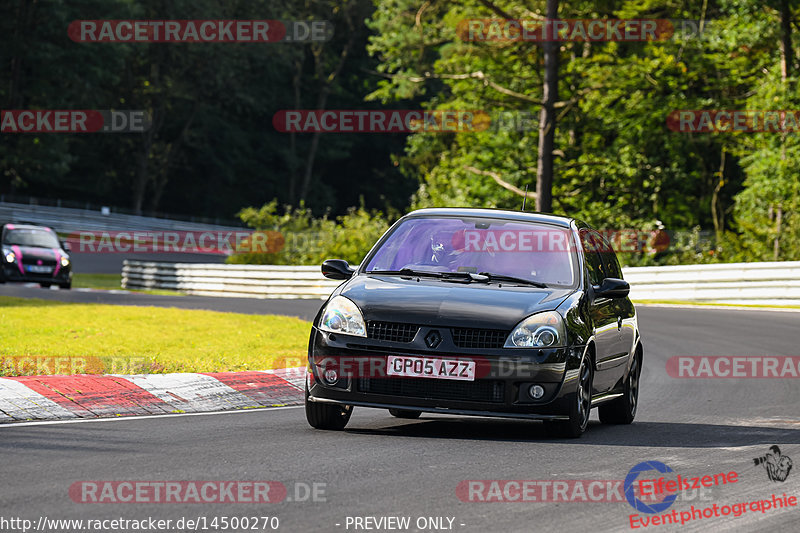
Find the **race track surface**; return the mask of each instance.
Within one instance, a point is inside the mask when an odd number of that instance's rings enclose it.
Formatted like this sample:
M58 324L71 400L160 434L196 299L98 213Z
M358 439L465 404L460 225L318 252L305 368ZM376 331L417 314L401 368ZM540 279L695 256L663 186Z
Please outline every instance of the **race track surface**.
M223 263L227 257L222 254L162 253L94 253L71 251L70 255L73 265L73 272L96 274L117 274L121 273L125 259L140 261L152 261L186 263Z
M34 298L73 303L94 303L120 305L171 307L183 309L197 309L250 314L274 314L299 317L304 320L312 320L324 301L318 299L300 300L289 300L221 297L157 295L120 290L116 291L78 289L69 290L47 289L21 284L8 284L0 285L0 296L9 296L23 298Z
M419 420L405 421L391 418L386 411L357 408L345 432L313 431L306 423L302 407L192 416L186 415L61 424L11 425L0 428L4 483L0 487L1 516L37 519L188 518L213 517L278 516L281 531L390 531L354 527L356 517L410 516L410 531L419 531L414 524L419 517L451 517L453 531L631 531L630 515L637 513L627 502L474 502L461 500L455 490L464 480L622 480L635 465L644 461L661 461L686 478L737 471L738 481L703 493L687 494L664 513L766 499L800 494L800 390L797 379L674 379L665 372L667 358L677 355L799 355L796 335L800 328L800 313L642 307L638 310L646 346L639 415L632 426L602 426L594 416L588 432L579 440L552 439L537 422L423 415ZM266 504L228 504L75 503L68 492L72 483L89 480L124 481L225 480L269 480L284 483L292 500L315 483L323 484L325 501L288 501ZM764 512L750 510L739 517L698 519L681 526L651 526L637 531L796 531L800 525L800 506ZM764 468L753 463L775 445L796 464L786 481L770 481Z

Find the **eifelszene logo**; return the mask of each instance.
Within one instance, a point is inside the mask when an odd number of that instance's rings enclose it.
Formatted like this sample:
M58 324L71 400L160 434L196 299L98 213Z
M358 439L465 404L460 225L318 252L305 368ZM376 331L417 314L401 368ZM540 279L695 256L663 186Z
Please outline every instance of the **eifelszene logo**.
M670 494L663 498L660 502L652 503L646 503L636 496L636 482L640 474L644 472L655 471L659 473L670 473L674 471L664 463L658 461L647 461L638 464L631 469L625 479L624 484L624 491L626 499L631 506L638 511L653 514L659 513L665 510L671 506L677 498L677 494Z
M792 461L788 456L782 455L780 449L777 445L772 445L766 455L759 457L753 459L755 466L763 465L767 472L768 478L773 482L777 481L784 482L788 477L793 465Z

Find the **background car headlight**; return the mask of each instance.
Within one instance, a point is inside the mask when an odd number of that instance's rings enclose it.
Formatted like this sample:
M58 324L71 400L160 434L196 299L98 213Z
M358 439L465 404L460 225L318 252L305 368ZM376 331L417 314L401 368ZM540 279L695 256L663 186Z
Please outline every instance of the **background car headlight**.
M14 253L15 252L9 252L5 255L5 259L8 263L12 263L15 261L16 257Z
M329 302L324 311L320 321L319 328L324 331L366 337L366 327L361 313L357 306L350 300L341 296L336 296Z
M61 266L63 267L67 267L70 263L70 262L69 258L62 256L60 260Z
M506 341L504 348L541 348L560 347L566 345L566 334L564 322L560 314L554 311L550 311L532 315L521 322L516 326Z

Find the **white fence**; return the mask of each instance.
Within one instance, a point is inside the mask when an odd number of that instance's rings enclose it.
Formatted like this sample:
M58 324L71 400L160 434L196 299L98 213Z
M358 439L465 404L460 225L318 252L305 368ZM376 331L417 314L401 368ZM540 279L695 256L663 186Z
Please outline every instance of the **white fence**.
M634 301L653 300L669 300L771 305L800 305L800 262L773 262L628 268L624 270L625 279L631 284L631 297ZM322 275L319 266L273 266L198 264L130 261L126 260L122 272L122 287L136 289L170 289L198 295L291 299L308 298L325 299L340 282L326 279Z
M273 266L177 263L132 261L125 260L122 272L122 287L134 289L165 289L182 291L189 294L215 296L262 298L305 299L325 299L341 283L322 277L320 266Z
M631 285L631 298L636 301L647 300L671 300L741 304L778 305L800 305L800 262L765 262L761 263L742 263L630 268L624 269L624 276Z

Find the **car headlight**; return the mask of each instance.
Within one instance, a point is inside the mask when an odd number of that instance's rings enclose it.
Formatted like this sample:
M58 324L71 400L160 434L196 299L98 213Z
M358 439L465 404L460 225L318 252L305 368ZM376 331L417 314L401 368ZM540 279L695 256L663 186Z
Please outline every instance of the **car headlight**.
M506 340L504 347L509 348L543 348L560 347L566 345L566 334L564 322L560 314L554 311L535 314L525 319L518 324Z
M366 337L366 327L361 313L357 306L350 300L341 296L335 296L328 304L325 308L320 321L319 328L324 331Z
M5 256L5 260L9 263L13 263L16 259L16 256L14 252L8 252Z
M62 256L60 260L61 266L63 267L67 267L70 263L70 261L68 257Z

